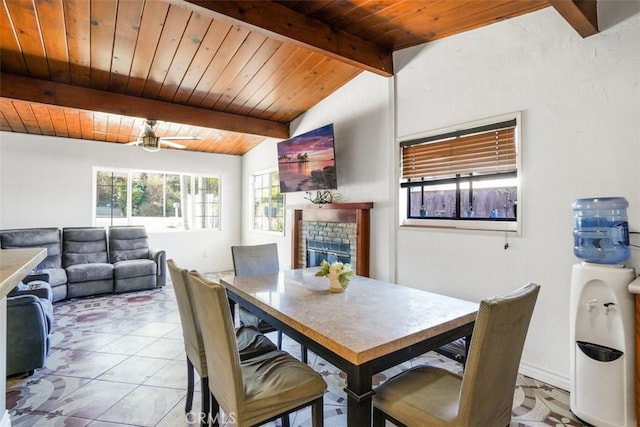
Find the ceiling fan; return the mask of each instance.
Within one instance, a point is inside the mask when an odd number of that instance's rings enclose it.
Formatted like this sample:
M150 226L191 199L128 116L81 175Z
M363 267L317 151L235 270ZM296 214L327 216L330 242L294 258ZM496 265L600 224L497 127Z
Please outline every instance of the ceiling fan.
M176 136L160 137L156 135L155 130L158 124L156 120L147 119L143 124L141 133L137 140L127 143L127 145L142 145L142 148L147 151L154 152L160 150L162 144L163 145L178 149L182 149L187 148L183 145L172 141L177 140L200 140L201 138L197 136Z

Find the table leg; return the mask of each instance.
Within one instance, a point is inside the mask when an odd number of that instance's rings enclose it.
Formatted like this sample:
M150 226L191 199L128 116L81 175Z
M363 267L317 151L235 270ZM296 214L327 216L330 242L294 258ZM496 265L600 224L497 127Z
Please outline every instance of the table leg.
M372 397L374 393L372 389L372 373L371 369L364 366L354 366L347 370L347 386L345 389L347 396L347 425L360 427L371 426Z

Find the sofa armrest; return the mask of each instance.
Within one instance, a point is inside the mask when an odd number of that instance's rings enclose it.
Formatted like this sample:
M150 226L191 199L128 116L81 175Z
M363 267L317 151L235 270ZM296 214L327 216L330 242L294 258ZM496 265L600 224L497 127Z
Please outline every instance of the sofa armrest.
M166 282L167 271L166 262L166 254L165 250L158 250L150 247L149 252L150 258L156 262L157 266L157 287L161 287L165 286Z
M30 371L44 366L50 343L49 336L51 325L46 311L39 298L32 295L23 295L7 298L7 349L11 349L7 355L7 375Z
M27 283L22 282L17 285L6 297L14 297L26 295L31 295L43 299L50 301L53 299L52 290L48 282L43 281L39 280L35 280Z
M27 284L33 281L41 281L45 282L50 283L50 274L46 272L40 272L36 273L32 273L26 276L22 281L23 283Z

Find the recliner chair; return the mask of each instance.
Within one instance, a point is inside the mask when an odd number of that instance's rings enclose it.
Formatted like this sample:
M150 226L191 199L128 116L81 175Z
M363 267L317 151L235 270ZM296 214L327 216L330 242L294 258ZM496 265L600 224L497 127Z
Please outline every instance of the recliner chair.
M53 325L52 291L48 282L49 277L46 273L28 276L7 295L7 346L6 375L10 376L25 373L29 376L33 374L35 369L44 368L50 347L50 336Z
M63 228L63 265L67 273L68 285L68 297L72 298L105 293L112 293L114 289L114 265L108 262L108 256L106 230L101 227L82 227L78 228Z
M156 250L149 247L148 235L144 226L110 226L109 231L109 260L114 266L114 292L124 292L162 287L166 285L166 254L164 250Z

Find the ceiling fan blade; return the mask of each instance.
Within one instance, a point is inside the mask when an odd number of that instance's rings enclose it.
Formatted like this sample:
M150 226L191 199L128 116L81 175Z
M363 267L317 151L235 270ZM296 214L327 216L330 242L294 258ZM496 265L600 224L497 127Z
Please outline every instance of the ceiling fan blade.
M124 145L138 145L143 141L139 140L135 140L130 142L129 142Z
M162 144L173 148L180 149L185 149L186 147L184 145L169 141L166 140L166 138L160 138L160 144Z
M170 136L166 137L161 137L162 140L201 140L202 138L198 136Z

